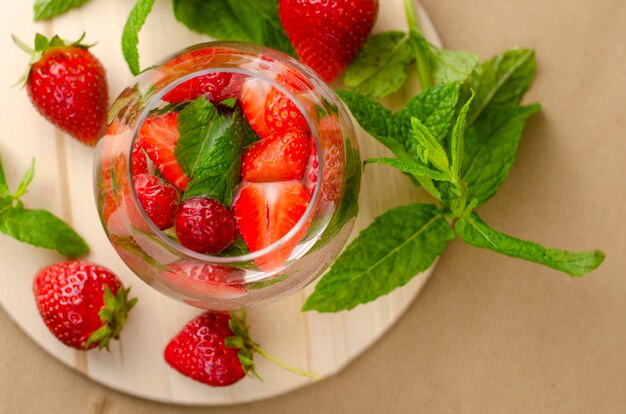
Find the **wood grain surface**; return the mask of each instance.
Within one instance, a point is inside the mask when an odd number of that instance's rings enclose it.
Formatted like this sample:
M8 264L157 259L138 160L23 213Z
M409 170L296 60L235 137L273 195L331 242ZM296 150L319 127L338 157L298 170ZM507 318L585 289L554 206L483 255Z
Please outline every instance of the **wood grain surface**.
M182 376L163 361L162 352L168 340L190 319L200 311L161 295L132 274L121 261L107 240L96 213L91 174L94 150L81 144L55 129L38 115L20 89L4 90L0 103L0 136L4 137L0 145L10 182L17 182L34 155L37 161L36 177L25 201L31 207L46 207L73 225L89 241L91 252L87 259L111 268L133 291L140 301L131 316L120 341L113 344L110 353L82 352L65 347L50 334L38 314L32 295L30 277L15 279L13 275L33 275L41 268L61 260L57 254L23 244L3 236L0 263L6 263L8 271L0 276L0 303L25 332L53 356L92 379L117 390L141 397L163 402L212 405L246 402L274 396L311 383L309 379L292 374L259 357L256 365L265 381L246 380L225 388L211 388ZM303 313L299 310L314 286L274 305L252 310L249 315L253 337L270 353L296 366L324 377L334 374L378 339L406 309L424 284L430 270L407 286L380 300L352 311L331 315ZM0 18L4 42L14 33L25 39L38 29L48 36L58 32L65 38L75 38L88 29L87 42L99 41L92 51L107 68L112 98L131 80L117 44L128 10L126 0L111 0L89 3L83 8L43 24L31 23L31 5L27 2L12 2ZM361 211L353 234L364 228L378 215L392 207L418 200L420 196L406 177L396 171L384 167L368 169L364 177L365 186L360 199ZM173 19L169 3L156 3L142 37L141 58L145 66L180 48L207 40L203 35L192 33ZM0 79L17 79L22 68L14 63L27 60L20 49L3 44L5 59L0 67ZM379 18L377 30L402 29L402 0L387 2ZM359 139L364 158L388 155L386 150L360 130ZM438 39L431 24L423 19L424 34L438 44ZM15 130L14 121L19 123L23 132L19 140L8 139ZM392 105L402 100L402 94L389 99ZM159 26L168 27L167 31L157 30Z
M5 313L0 312L0 413L102 414L283 413L431 413L610 414L626 412L626 237L626 199L625 78L626 56L626 3L622 0L475 0L422 0L448 48L475 50L484 58L516 45L536 48L539 73L526 101L540 101L544 110L529 121L512 174L496 196L481 209L481 215L499 229L550 245L577 249L602 248L608 256L602 268L585 278L574 280L550 270L454 242L443 255L434 274L418 298L389 333L337 375L288 394L255 403L224 407L184 407L155 403L121 394L99 385L47 355L16 326ZM15 126L9 136L2 135L2 143L26 142L34 136L18 113L10 120ZM10 25L23 38L33 34L29 21L19 22ZM1 275L10 274L15 280L32 276L12 272L11 263L2 262ZM3 81L8 87L19 71L17 67ZM0 37L0 51L12 47L8 39ZM27 119L43 134L46 123ZM16 104L26 97L18 92L10 92ZM3 13L9 13L8 0L1 0ZM148 22L151 31L159 31L159 24ZM124 2L125 11L131 10L132 0ZM119 33L119 25L111 28L111 33ZM117 41L104 46L117 49ZM9 88L0 88L4 99Z

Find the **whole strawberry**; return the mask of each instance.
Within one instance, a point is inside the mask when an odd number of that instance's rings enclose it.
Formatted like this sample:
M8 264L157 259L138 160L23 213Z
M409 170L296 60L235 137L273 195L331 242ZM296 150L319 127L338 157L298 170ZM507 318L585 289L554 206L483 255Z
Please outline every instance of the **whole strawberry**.
M164 357L167 363L182 374L195 380L215 387L232 385L242 379L246 374L260 379L255 369L253 359L255 351L282 367L297 374L306 376L313 379L319 379L316 375L294 368L272 357L262 350L258 344L252 341L248 331L245 310L241 317L232 313L209 311L198 316L186 324L183 328L168 344L164 352Z
M301 60L319 74L326 82L330 82L338 76L355 56L369 35L376 19L378 11L378 0L279 0L279 17L288 37Z
M35 38L35 51L14 37L16 44L32 56L30 67L24 79L28 94L36 109L46 118L62 130L85 144L94 145L103 133L106 126L108 105L108 89L103 65L88 50L88 46L80 44L81 39L72 43L66 43L56 35L50 40L38 33Z
M107 348L111 339L118 339L127 318L128 313L136 303L137 299L128 300L129 289L125 289L119 279L108 269L86 261L75 261L55 264L39 271L34 280L33 289L38 309L47 327L61 342L70 347L81 350L86 350L96 347Z

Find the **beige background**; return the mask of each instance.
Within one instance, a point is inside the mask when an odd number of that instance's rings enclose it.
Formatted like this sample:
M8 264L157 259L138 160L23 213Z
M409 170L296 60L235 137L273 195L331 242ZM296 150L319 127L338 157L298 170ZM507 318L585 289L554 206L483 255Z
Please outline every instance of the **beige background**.
M536 48L540 70L528 100L543 103L543 113L531 119L522 143L517 163L499 194L481 210L483 217L495 227L522 237L572 249L602 248L608 256L603 268L579 281L540 267L453 243L442 258L435 274L417 301L389 334L339 375L290 394L254 404L224 408L182 408L151 403L113 392L88 380L60 364L36 346L0 310L0 412L93 413L228 413L325 412L526 413L626 413L626 223L623 219L626 208L626 3L622 0L475 0L422 0L448 48L477 50L483 58L515 45Z

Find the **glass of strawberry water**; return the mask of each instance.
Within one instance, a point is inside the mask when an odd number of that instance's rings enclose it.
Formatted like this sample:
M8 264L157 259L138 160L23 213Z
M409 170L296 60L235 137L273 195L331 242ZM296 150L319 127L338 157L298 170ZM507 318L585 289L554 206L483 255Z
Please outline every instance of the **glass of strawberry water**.
M203 309L238 309L271 303L297 292L321 274L332 262L346 242L356 218L361 169L358 147L348 114L336 95L313 71L281 52L240 42L212 42L188 48L143 72L112 104L107 133L98 143L95 162L95 191L99 215L111 243L125 263L149 285L172 297Z

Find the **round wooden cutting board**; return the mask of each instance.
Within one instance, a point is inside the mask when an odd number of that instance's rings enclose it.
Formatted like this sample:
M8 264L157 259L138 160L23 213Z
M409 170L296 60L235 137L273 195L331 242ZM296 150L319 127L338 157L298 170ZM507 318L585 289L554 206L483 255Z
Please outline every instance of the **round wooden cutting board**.
M133 311L120 341L113 344L110 352L81 352L65 347L52 336L38 315L31 291L32 276L41 268L64 259L54 252L29 246L0 235L0 302L16 323L37 343L56 358L94 380L119 391L148 399L178 404L217 405L247 402L271 397L310 383L308 379L286 372L258 356L257 368L265 381L246 379L229 388L211 388L184 377L166 365L161 354L167 342L198 310L170 299L153 290L128 270L108 242L97 215L92 190L92 160L94 151L58 131L42 118L30 104L25 91L10 87L22 74L29 59L10 40L11 32L29 43L36 32L71 39L78 38L86 29L88 43L98 42L92 51L105 65L113 99L132 78L122 57L120 43L123 25L134 2L123 0L97 0L46 23L34 24L32 17L32 1L5 1L0 18L0 48L3 57L0 67L0 152L10 185L16 186L33 158L37 158L35 178L24 200L29 208L46 208L72 224L91 246L91 253L86 259L105 265L118 274L140 300ZM374 302L351 311L334 314L303 313L299 310L313 286L279 303L250 311L249 316L253 337L271 354L295 366L326 377L338 372L385 333L403 313L424 285L432 269L404 287ZM363 175L360 212L353 236L377 216L391 207L423 199L407 178L386 166L370 166ZM143 67L183 47L208 40L205 36L193 33L174 20L170 2L157 2L141 34L140 52ZM375 32L393 29L406 30L402 0L382 0ZM387 151L357 127L363 158L387 155ZM420 14L424 35L438 45L437 34L422 10ZM393 106L407 99L411 88L407 87L386 102Z

